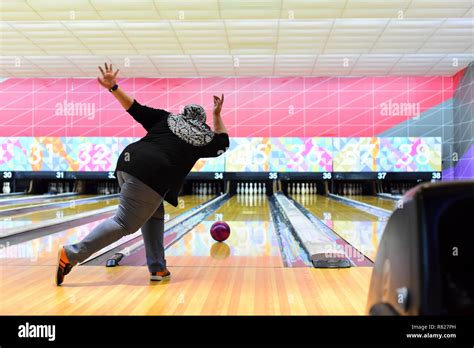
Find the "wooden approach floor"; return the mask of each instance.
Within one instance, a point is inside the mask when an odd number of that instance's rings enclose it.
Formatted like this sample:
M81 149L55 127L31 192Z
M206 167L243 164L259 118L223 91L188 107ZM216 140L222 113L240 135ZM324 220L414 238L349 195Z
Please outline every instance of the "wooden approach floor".
M53 282L54 266L0 266L0 315L7 315L364 315L365 307L372 268L326 269L297 268L215 267L170 267L172 279L161 282L149 282L146 267L128 267L108 268L101 266L81 266L70 273L62 287L56 287Z

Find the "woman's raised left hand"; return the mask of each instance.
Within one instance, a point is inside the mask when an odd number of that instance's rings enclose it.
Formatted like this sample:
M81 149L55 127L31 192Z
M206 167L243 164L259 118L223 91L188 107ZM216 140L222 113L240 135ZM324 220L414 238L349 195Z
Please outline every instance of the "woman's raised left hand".
M214 96L214 108L213 113L216 115L220 115L224 100L224 96L223 93L221 98Z

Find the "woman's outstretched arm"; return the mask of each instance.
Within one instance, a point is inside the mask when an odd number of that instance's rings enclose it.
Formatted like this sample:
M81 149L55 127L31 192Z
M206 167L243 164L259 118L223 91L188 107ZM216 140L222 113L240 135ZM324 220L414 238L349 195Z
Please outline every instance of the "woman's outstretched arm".
M224 100L224 96L223 93L221 98L214 96L214 103L213 118L214 132L218 134L221 133L228 133L221 116L221 111Z
M98 76L98 82L105 88L109 90L116 84L116 78L120 69L116 70L114 74L112 64L110 64L110 68L105 62L105 72L99 65L99 69L102 74L102 78ZM129 110L132 105L134 99L126 93L119 87L115 90L111 92L120 103L125 110Z

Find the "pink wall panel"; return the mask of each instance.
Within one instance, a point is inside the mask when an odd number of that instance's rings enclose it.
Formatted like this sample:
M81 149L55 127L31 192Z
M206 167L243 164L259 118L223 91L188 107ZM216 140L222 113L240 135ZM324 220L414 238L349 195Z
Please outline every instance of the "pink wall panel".
M209 113L208 120L211 122L212 96L225 93L224 119L232 136L374 136L413 116L382 116L381 103L416 103L422 113L452 97L454 84L452 77L390 77L368 78L203 78L151 79L141 78L119 79L120 86L143 104L177 113L184 104L195 103L203 105ZM109 93L99 86L96 79L8 79L0 83L0 136L142 136L144 132Z

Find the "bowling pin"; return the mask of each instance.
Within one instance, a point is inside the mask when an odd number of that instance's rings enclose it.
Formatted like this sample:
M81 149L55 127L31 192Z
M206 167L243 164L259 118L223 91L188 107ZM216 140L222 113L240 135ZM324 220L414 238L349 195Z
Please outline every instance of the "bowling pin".
M11 193L10 182L5 182L4 181L3 186L2 192L5 194L7 194Z
M301 191L299 190L301 190L300 183L297 183L296 186L296 194L300 194Z
M244 193L247 195L249 193L249 189L248 182L246 182L245 185L245 189Z
M58 184L58 193L63 193L64 191L63 184L62 182Z
M266 194L266 186L267 185L263 184L262 193L265 194Z

